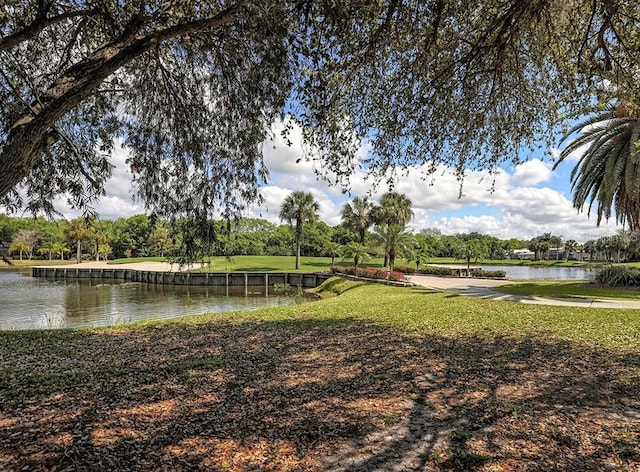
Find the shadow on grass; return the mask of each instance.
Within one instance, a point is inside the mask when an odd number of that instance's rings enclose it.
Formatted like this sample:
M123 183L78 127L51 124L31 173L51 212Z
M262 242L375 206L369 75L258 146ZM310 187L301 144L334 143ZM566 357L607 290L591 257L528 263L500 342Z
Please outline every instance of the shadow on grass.
M624 354L576 345L565 341L517 336L409 335L387 327L354 320L329 321L295 320L271 322L263 321L192 323L167 323L140 328L97 331L0 333L0 470L52 469L97 470L313 470L336 471L441 470L477 470L489 465L498 470L599 470L615 464L628 471L640 465L640 361L636 353Z

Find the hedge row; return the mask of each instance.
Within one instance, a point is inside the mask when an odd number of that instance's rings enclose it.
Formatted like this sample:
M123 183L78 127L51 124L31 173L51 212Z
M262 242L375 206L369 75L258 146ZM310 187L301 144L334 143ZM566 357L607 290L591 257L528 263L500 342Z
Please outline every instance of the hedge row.
M401 282L406 282L407 280L406 276L402 273L397 271L390 271L368 268L358 268L356 272L355 267L334 266L333 272L365 278L383 280L387 280Z
M427 266L420 270L419 271L413 267L403 266L396 266L394 270L407 274L417 274L432 275L448 277L455 277L459 276L459 270L457 269L446 267L441 267ZM480 269L472 269L470 274L472 277L483 278L505 278L507 274L503 271L499 270L495 271L491 271Z

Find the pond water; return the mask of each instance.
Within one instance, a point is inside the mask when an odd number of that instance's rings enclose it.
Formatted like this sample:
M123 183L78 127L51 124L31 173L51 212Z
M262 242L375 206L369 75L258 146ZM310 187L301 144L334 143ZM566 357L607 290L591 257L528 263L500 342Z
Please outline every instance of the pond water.
M219 312L254 309L267 306L288 305L294 302L294 297L271 293L264 287L249 287L247 294L243 288L159 285L119 281L54 279L30 277L30 271L0 270L0 330L97 326L108 326L148 319L164 319L208 312Z
M506 271L508 279L515 280L543 280L547 279L558 280L591 280L594 276L595 272L589 269L572 267L546 267L524 266L501 266L481 265L483 270L495 270Z

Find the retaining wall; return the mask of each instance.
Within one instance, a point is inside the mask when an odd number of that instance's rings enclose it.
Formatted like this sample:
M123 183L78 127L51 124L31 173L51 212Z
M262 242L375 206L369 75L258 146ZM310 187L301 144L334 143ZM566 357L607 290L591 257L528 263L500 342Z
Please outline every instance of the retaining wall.
M275 272L223 272L205 273L148 271L132 269L116 268L76 268L54 267L32 267L32 277L68 278L73 279L108 279L157 284L240 287L263 286L273 286L277 284L287 284L291 286L306 288L314 288L332 276L332 274Z

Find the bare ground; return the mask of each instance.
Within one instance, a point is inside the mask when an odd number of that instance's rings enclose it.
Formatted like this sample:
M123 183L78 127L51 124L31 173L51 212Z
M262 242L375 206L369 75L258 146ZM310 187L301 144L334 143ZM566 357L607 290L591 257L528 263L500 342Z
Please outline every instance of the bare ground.
M244 322L173 323L133 329L8 334L0 336L0 471L81 470L337 471L437 470L456 471L640 470L640 361L636 352L613 352L552 339L489 334L485 337L413 334L359 321L307 321L266 322L245 317Z

